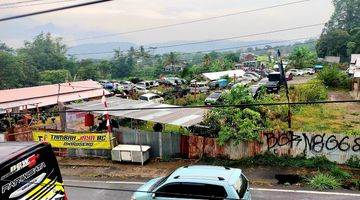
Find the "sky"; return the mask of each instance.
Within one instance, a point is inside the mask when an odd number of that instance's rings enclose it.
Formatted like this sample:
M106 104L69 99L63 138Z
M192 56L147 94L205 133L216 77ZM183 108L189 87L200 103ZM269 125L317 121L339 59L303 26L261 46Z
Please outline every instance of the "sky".
M215 16L291 2L299 0L115 0L113 1L84 7L8 21L0 22L0 41L7 43L9 46L17 48L23 45L24 40L29 40L42 31L51 33L62 38L68 46L72 46L85 43L122 42L131 42L141 45L174 41L198 41L236 36L307 25L325 22L329 19L334 9L330 0L311 0L307 2L291 5L218 19L151 31L87 40L76 40L84 37L101 35L141 29L156 26L176 23ZM279 33L240 38L244 41L265 40L283 40L307 37L316 37L321 34L322 26ZM87 0L72 0L62 3L43 5L35 5L23 7L4 9L5 5L1 4L22 0L1 0L0 5L0 18L83 2ZM39 0L35 2L26 4L36 4L42 2L56 2L60 0ZM25 5L25 4L14 5L14 6Z

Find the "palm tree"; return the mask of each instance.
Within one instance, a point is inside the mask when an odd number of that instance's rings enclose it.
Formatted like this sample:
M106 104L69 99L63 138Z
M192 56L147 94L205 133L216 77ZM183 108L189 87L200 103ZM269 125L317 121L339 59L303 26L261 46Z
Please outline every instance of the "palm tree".
M205 56L203 58L203 65L205 66L209 66L211 62L211 56L209 54L205 54Z
M178 55L176 53L172 52L169 52L171 53L167 55L165 61L165 65L170 65L174 66L175 64L179 63Z

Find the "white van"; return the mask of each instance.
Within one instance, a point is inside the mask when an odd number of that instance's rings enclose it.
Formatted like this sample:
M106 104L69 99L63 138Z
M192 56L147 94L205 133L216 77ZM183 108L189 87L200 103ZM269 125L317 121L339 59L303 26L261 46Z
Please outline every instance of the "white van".
M205 93L209 91L208 83L206 82L192 82L189 87L190 89L190 93Z

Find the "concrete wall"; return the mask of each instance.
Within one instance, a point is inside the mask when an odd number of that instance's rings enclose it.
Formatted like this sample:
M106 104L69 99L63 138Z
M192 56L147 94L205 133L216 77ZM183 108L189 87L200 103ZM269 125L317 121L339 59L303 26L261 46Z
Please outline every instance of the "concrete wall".
M223 146L218 145L215 138L206 138L199 136L190 136L189 141L189 158L197 158L203 156L216 157L220 156L232 159L240 159L244 157L252 156L270 151L278 155L288 155L295 156L305 154L307 158L324 155L330 160L339 163L344 163L353 155L360 156L360 137L342 135L340 134L325 134L303 133L281 132L268 132L260 134L260 142L244 142L237 144L229 143Z

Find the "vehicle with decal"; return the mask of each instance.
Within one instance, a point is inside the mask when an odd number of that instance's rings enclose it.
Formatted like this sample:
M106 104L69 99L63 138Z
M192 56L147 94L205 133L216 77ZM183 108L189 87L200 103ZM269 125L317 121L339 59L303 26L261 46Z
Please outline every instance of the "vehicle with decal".
M1 191L0 195L0 199L40 200L67 200L67 199L64 189L63 182L57 161L50 144L46 143L20 142L0 142L0 187Z

